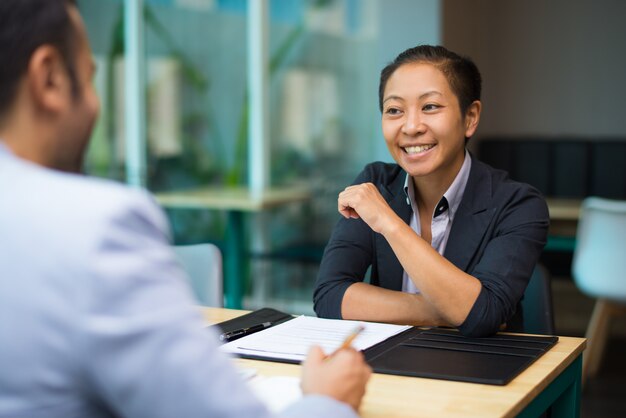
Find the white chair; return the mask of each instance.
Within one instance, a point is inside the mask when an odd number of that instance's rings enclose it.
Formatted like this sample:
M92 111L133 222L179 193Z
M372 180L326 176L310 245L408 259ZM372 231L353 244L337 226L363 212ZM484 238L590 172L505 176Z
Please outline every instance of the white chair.
M619 201L590 197L583 201L578 229L572 269L574 281L581 292L596 299L595 307L586 332L587 346L583 360L583 380L596 374L601 362L609 331L609 320L618 313L626 313L626 201Z
M223 288L223 279L222 256L218 247L213 244L205 243L201 244L173 246L173 249L181 265L189 277L191 286L200 304L213 307L223 307L224 303Z

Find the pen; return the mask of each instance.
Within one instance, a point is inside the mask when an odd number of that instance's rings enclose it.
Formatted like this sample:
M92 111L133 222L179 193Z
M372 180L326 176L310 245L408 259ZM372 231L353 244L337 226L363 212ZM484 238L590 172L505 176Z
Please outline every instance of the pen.
M239 329L223 333L219 337L220 341L225 342L229 342L247 335L263 330L272 326L272 322L265 322L260 324L254 325L250 327Z
M349 348L354 340L365 328L363 325L358 325L351 333L347 335L347 336L343 342L330 356L331 356L335 354L339 351L343 349Z

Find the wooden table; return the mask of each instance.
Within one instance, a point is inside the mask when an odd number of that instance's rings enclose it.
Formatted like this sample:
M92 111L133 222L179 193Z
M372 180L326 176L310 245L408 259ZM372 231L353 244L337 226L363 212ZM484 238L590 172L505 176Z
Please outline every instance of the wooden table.
M580 405L582 353L585 346L585 338L559 337L558 343L506 386L499 386L410 377L395 376L374 373L368 385L367 392L360 410L362 417L366 418L383 417L387 418L404 417L474 417L478 418L499 417L535 417L540 415L548 406L552 406L552 417L580 417ZM235 360L244 367L255 368L260 375L271 376L300 376L300 366L281 363L242 359ZM247 311L242 311L216 308L205 308L204 313L208 323L214 323L237 317Z
M550 218L551 220L566 221L576 221L579 219L580 215L582 200L580 199L547 198L546 201L548 206Z
M576 231L577 225L580 215L582 200L576 199L547 198L546 201L548 206L550 218L550 226L547 245L546 243L545 251L574 251L576 240Z
M158 203L165 208L174 209L225 210L227 214L227 231L225 239L225 300L227 308L242 308L243 288L245 281L243 264L247 261L247 248L245 244L245 233L243 223L245 213L258 212L290 203L305 201L311 197L308 189L304 187L288 187L270 188L258 194L251 193L250 189L243 187L206 187L196 189L158 193L154 195Z

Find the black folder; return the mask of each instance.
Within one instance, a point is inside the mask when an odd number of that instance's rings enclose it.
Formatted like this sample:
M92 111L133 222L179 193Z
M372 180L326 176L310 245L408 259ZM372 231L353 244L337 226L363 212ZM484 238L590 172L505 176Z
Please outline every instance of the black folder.
M214 325L219 328L221 333L233 331L240 329L251 327L255 325L267 322L271 322L273 326L278 325L278 324L294 318L292 315L270 308L262 308L243 315Z
M504 334L500 333L490 337L472 338L464 336L452 329L413 327L363 351L366 360L375 372L379 373L499 385L505 385L547 351L558 341L558 337ZM231 331L269 321L275 325L293 318L291 315L269 308L264 308L215 325L223 332ZM279 360L256 355L241 355L246 358L293 363L298 361Z

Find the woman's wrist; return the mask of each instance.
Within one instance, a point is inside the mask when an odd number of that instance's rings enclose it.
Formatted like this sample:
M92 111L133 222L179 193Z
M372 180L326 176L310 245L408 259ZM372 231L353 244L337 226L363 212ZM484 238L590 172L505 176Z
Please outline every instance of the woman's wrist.
M403 220L397 216L390 217L383 228L382 228L380 233L385 237L388 241L399 233L401 233L402 229L408 226Z

